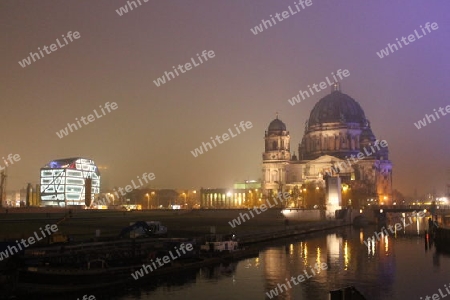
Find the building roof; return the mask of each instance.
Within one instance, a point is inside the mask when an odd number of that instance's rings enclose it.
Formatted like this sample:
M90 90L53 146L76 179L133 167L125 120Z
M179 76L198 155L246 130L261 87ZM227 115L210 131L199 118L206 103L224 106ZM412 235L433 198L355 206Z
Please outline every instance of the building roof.
M77 167L77 164L85 164L94 165L95 167L95 172L98 176L99 175L99 171L93 160L85 158L79 157L75 157L73 158L69 158L53 160L46 164L43 168L48 168L55 169L53 168L70 169L81 169L85 170L83 168Z
M270 132L275 132L286 131L286 126L282 121L278 119L278 115L269 125L268 130Z
M348 123L359 123L363 126L367 121L363 110L358 102L346 94L342 93L337 89L330 94L320 99L311 111L308 126L320 125L324 123L333 123L337 122Z

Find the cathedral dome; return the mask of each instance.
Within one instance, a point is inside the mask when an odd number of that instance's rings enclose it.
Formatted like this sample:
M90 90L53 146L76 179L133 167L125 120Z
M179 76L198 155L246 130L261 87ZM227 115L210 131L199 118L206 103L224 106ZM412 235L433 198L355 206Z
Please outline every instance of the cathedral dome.
M309 127L316 125L320 125L324 123L359 123L363 125L367 122L366 119L365 114L359 103L349 96L340 92L339 90L335 90L330 94L324 97L316 104L311 112L308 124Z
M272 121L269 126L268 129L269 132L273 132L275 131L277 132L282 131L286 131L286 126L282 121L278 119L278 117Z

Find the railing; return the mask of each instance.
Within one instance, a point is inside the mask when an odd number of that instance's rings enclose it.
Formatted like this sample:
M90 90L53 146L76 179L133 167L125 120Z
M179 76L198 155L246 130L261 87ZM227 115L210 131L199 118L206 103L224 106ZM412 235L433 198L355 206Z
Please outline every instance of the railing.
M431 205L427 205L423 204L425 205L372 205L365 207L368 209L393 209L400 210L404 209L411 210L411 209L416 210L422 210L427 209L428 211L431 207ZM437 210L450 210L450 205L437 205L433 207Z

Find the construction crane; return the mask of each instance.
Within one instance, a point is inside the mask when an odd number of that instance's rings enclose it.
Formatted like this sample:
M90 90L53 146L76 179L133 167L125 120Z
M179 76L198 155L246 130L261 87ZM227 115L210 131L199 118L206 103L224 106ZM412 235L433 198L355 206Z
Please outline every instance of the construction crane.
M70 218L72 218L73 214L72 216L72 210L70 209L62 218L55 223L57 225L58 225L63 222Z
M448 168L447 171L447 183L448 181L447 186L447 197L450 197L450 168Z
M49 244L53 244L58 243L58 244L70 242L68 236L63 233L59 231L57 232L52 234L49 238ZM72 218L72 210L69 210L62 218L55 223L57 225L58 225L63 222L70 218Z
M6 185L7 171L6 173L7 167L5 167L4 170L1 171L0 176L0 206L7 206L3 204L6 200Z

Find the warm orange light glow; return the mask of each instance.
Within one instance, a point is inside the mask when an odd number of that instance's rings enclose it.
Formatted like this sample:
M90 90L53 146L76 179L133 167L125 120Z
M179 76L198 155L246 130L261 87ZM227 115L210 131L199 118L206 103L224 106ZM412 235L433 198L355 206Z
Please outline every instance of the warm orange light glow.
M343 183L342 188L345 193L349 188L349 186L345 184L344 185Z

